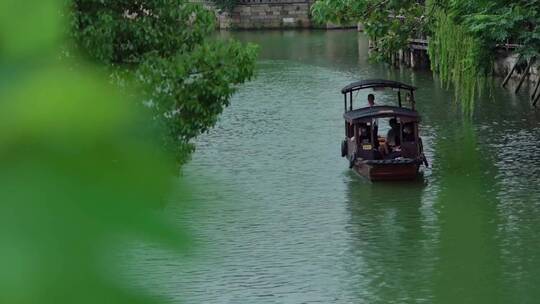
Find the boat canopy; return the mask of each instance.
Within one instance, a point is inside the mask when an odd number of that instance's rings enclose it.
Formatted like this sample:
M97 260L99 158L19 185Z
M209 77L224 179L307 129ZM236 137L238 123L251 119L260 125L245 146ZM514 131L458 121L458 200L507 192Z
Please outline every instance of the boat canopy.
M342 89L342 94L345 94L360 90L372 88L391 88L407 90L411 91L415 91L417 88L400 82L388 80L376 79L370 80L364 80L353 83L347 86Z
M379 118L396 117L402 118L405 122L419 122L420 118L419 114L414 110L401 107L387 106L375 106L373 107L369 107L347 112L344 115L345 120L352 124L364 122L369 122L373 119Z

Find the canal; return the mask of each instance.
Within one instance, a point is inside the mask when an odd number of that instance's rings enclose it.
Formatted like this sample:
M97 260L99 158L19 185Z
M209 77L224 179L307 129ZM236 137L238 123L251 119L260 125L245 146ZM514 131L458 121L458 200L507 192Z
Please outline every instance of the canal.
M187 229L193 240L192 248L181 255L145 246L136 253L135 276L141 286L176 303L535 303L540 296L540 202L540 113L531 109L526 96L517 96L495 85L478 101L473 119L462 118L451 91L445 90L431 73L392 68L369 62L367 37L354 31L270 31L233 33L235 39L260 44L257 78L241 87L215 128L198 139L196 152L183 173L192 192L189 204L173 201L167 209L176 223ZM349 171L347 162L339 156L343 132L341 88L351 82L368 78L384 78L406 82L418 86L417 104L423 120L421 131L432 168L424 170L424 178L417 182L372 184ZM393 93L376 91L378 104L392 104ZM365 104L366 97L362 91L356 98Z

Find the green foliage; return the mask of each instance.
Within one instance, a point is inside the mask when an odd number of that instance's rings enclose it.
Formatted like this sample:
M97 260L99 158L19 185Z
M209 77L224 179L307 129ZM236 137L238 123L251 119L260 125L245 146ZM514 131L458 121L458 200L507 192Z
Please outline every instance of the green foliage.
M475 99L480 95L485 78L491 74L493 63L493 55L498 44L509 43L519 44L523 46L517 51L527 58L538 56L540 51L540 30L538 26L540 19L538 1L532 0L508 1L504 0L490 1L474 1L456 0L446 3L439 1L434 1L431 5L435 7L432 39L430 41L430 54L433 70L440 73L442 81L448 85L452 84L455 88L456 98L460 99L465 111L472 114Z
M469 14L464 18L463 22L470 32L492 46L499 43L504 43L508 42L523 45L519 52L527 57L540 56L540 3L536 0L504 1L500 0L490 2L490 4L476 9L473 14Z
M232 12L235 7L237 6L238 2L238 0L213 0L213 1L218 8L224 10L229 11L227 12Z
M111 1L91 0L77 0L72 3L71 35L80 52L94 60L109 67L113 78L118 84L131 83L144 91L144 97L140 101L152 112L154 120L150 123L167 128L166 136L162 136L162 145L176 153L179 164L185 162L193 147L189 141L209 128L213 126L224 107L228 105L230 96L234 93L236 85L250 79L253 75L256 52L256 47L252 45L244 46L232 41L226 42L216 42L209 38L215 27L213 14L199 5L180 0Z
M494 48L500 44L511 43L523 45L518 51L527 58L540 57L540 6L538 0L480 0L476 1L464 0L400 1L373 0L319 0L313 5L312 12L317 21L324 22L362 22L371 40L375 42L378 52L376 59L387 60L400 49L407 47L408 39L426 35L430 35L430 48L429 52L433 70L440 73L441 79L446 86L454 85L457 99L461 100L465 111L471 113L474 107L474 101L482 91L484 80L492 71Z
M318 0L312 7L312 14L316 21L321 23L326 22L342 23L361 22L363 25L367 34L376 45L378 51L376 59L381 60L387 60L398 51L406 47L410 38L421 36L424 25L426 20L423 18L424 6L416 0L398 1L362 0Z
M157 0L135 1L124 0L114 1L88 0L74 0L72 6L73 15L71 20L72 26L72 35L80 50L91 58L103 63L117 65L140 63L150 52L160 57L171 57L180 52L189 52L205 41L206 37L212 33L214 28L214 15L199 5L177 0Z
M234 84L240 83L253 72L256 53L253 48L246 48L236 41L218 42L214 41L196 47L192 52L180 54L173 58L150 57L141 64L135 72L137 81L143 84L146 103L150 108L155 116L166 118L158 121L168 132L163 141L169 150L187 152L192 146L183 144L201 133L206 131L217 122L218 116L229 103L231 95L237 90ZM179 155L189 155L183 152Z
M435 14L435 20L432 39L430 40L429 53L431 60L433 71L439 73L440 79L446 87L454 86L456 98L460 100L464 111L468 113L472 113L476 96L480 94L481 90L484 85L486 75L489 73L485 58L489 58L489 53L481 41L481 40L468 33L464 27L455 23L450 15L439 9Z
M32 51L38 47L43 49L44 52L51 52L53 48L57 47L62 38L62 33L60 29L65 25L62 19L51 19L47 17L58 12L58 1L18 1L4 0L0 2L0 39L2 39L0 46L0 56L13 58L19 58L23 57L27 59L36 54ZM18 12L17 16L12 15L14 10ZM41 30L38 32L34 31L37 28Z
M311 12L314 19L320 23L331 22L339 24L361 21L363 20L363 12L367 9L368 1L363 1L347 0L341 1L323 0L319 0L312 5Z
M128 242L145 240L182 249L187 239L168 225L156 209L170 190L172 157L155 148L155 133L140 121L150 121L131 100L107 82L107 77L93 67L79 61L57 61L62 33L57 24L62 24L62 3L58 1L27 1L9 0L2 2L2 25L39 24L43 27L9 27L12 33L0 36L0 163L0 173L0 242L2 249L0 256L0 302L25 304L38 303L157 303L141 292L127 289L130 284L120 280L118 276L120 257ZM53 9L39 10L44 7Z

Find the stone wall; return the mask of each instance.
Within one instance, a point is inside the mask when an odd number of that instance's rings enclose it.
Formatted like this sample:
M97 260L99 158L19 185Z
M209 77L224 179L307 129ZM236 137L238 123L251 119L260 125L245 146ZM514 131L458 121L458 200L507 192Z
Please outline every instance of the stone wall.
M232 13L223 12L218 16L221 29L222 28L247 29L265 29L288 28L310 28L312 25L310 18L310 14L311 0L241 0Z
M410 44L408 49L401 50L394 58L394 65L404 64L409 67L417 69L430 69L430 61L427 52L427 39L423 44L421 40L415 39L417 40L410 40ZM519 57L514 50L499 49L497 52L493 67L493 72L494 76L503 78L507 76L517 62ZM540 59L532 65L527 73L527 63L525 60L521 60L512 76L511 80L520 80L524 74L527 74L525 79L530 83L537 83L540 79Z
M494 73L496 76L505 77L511 70L516 63L519 57L518 55L510 51L504 51L500 50L497 54L494 66ZM532 65L529 72L527 79L532 82L540 81L540 61L536 61L536 64ZM523 59L517 67L512 77L513 79L519 79L526 72L527 64Z

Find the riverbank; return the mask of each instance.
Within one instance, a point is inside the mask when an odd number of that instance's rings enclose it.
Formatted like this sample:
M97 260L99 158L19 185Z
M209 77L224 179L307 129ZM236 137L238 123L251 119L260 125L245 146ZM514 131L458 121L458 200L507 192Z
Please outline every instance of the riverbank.
M540 63L534 59L526 59L516 53L516 48L507 48L501 47L495 51L492 69L492 77L501 78L503 86L508 87L516 93L518 93L522 90L526 90L527 84L529 88L529 95L532 103L536 105L540 100ZM431 70L431 65L428 50L428 40L416 39L411 39L409 47L400 51L392 56L391 62L395 67L403 65L412 69L423 70ZM369 47L372 47L372 42Z

